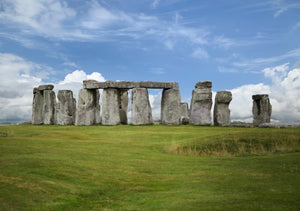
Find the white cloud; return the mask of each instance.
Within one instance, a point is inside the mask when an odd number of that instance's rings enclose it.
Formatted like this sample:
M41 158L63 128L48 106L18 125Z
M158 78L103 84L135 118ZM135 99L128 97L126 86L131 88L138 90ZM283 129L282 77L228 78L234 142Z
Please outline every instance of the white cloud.
M285 123L299 123L300 119L300 68L296 68L289 71L289 64L287 63L275 67L271 67L263 69L264 76L272 80L272 85L256 84L244 85L231 90L233 95L233 99L230 105L231 111L231 116L232 120L244 120L251 122L253 118L252 117L252 101L251 96L255 94L269 94L271 105L272 103L272 114L271 118L275 121L279 121Z
M202 48L198 48L192 53L192 57L200 59L208 59L209 57L208 53L203 49Z
M159 6L160 0L154 0L151 5L152 10L153 9L157 8L158 4Z
M16 55L4 53L0 53L0 122L16 122L24 120L31 120L32 104L33 95L32 92L33 88L43 84L49 83L47 80L47 75L40 74L45 69L52 69L26 60ZM83 70L78 70L66 75L65 80L53 84L55 92L61 89L68 89L72 90L75 98L77 98L78 92L82 87L82 81L88 79L93 79L99 81L105 81L104 77L100 73L94 72L90 74L86 74Z
M0 121L17 121L27 119L31 119L31 113L32 93L33 87L41 83L42 79L34 75L36 71L41 69L40 65L30 62L22 58L12 54L0 53L0 114Z

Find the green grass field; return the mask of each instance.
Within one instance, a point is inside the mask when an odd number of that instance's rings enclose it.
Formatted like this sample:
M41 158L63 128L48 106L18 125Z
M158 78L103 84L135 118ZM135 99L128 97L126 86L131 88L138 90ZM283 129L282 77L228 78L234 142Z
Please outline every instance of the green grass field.
M17 126L0 126L0 210L171 210L300 210L300 128L290 129L213 127L181 126L165 126L161 125L139 126L46 126L19 125Z

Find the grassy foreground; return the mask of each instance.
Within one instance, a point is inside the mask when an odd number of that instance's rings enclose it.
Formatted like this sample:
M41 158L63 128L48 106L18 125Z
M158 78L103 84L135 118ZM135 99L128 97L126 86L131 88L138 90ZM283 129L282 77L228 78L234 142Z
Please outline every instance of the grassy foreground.
M160 125L140 126L44 126L21 125L17 126L0 126L0 210L20 209L25 210L211 210L250 210L300 210L300 128L294 129L201 127L193 126L166 126Z

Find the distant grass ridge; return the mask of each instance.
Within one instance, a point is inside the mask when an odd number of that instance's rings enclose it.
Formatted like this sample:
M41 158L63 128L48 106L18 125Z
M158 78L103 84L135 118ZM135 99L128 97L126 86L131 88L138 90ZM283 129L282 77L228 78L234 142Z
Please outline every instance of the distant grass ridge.
M177 154L189 155L206 156L239 156L260 155L264 155L272 153L296 152L300 152L300 133L298 132L286 130L281 132L280 130L274 131L270 129L271 131L264 130L253 133L243 133L231 134L219 136L212 136L197 140L190 143L186 143L181 146L178 146L175 150Z

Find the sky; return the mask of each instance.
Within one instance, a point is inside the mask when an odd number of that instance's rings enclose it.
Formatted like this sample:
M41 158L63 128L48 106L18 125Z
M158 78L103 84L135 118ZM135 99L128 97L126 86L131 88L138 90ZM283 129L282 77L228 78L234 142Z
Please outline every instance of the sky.
M174 81L179 83L182 102L190 102L192 91L197 81L212 80L214 95L219 89L232 91L233 99L230 105L232 121L252 122L252 94L269 94L273 109L271 118L273 122L292 123L300 123L300 0L294 0L217 0L213 1L191 0L20 0L0 0L0 123L13 123L31 119L32 88L41 84L54 84L56 93L60 89L72 89L76 99L79 91L82 87L82 81L86 79L122 81ZM154 119L160 118L160 108L161 90L149 90Z

